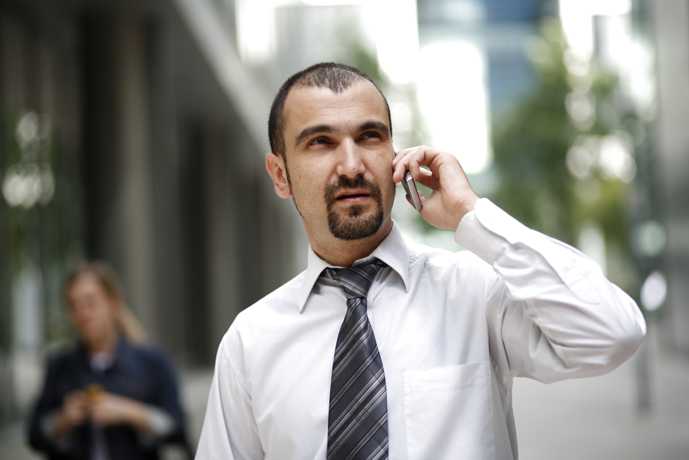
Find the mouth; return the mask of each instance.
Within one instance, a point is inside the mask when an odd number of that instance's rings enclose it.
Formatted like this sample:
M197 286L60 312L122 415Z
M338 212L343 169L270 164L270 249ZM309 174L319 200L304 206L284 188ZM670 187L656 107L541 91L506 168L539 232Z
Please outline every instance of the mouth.
M327 185L325 189L324 198L328 212L332 211L335 205L342 211L346 209L350 212L361 212L374 202L382 207L382 198L380 189L375 182L365 180L361 174L355 178L341 177L336 181Z
M371 197L371 193L365 190L356 189L358 190L344 190L339 193L335 196L335 201L340 202L356 202L364 200Z

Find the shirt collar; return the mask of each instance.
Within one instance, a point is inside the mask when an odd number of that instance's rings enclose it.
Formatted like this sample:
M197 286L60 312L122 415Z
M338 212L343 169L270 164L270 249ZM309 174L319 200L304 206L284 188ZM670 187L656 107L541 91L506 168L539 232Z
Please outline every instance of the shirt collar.
M375 257L384 262L394 271L399 275L405 285L405 289L408 293L409 287L409 260L407 247L397 223L393 221L393 226L389 234L373 252L367 257L357 260L354 264L363 262ZM301 286L298 298L298 307L300 312L303 312L307 300L313 288L324 269L333 266L320 258L309 244L307 260L308 265Z

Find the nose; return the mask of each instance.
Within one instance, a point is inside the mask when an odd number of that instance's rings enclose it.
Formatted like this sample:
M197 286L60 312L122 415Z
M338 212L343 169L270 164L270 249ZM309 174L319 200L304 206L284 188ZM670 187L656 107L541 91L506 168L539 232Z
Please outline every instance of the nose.
M338 176L344 176L353 178L364 174L366 168L363 159L363 153L354 141L345 141L339 146L338 157L337 172Z
M74 319L79 322L85 321L89 319L91 315L91 310L88 305L82 302L74 302L71 307L71 312Z

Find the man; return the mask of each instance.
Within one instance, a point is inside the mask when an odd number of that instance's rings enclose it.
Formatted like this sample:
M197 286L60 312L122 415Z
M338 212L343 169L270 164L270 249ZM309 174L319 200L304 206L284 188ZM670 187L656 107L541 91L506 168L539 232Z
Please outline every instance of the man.
M336 64L318 64L289 78L273 102L269 124L272 153L267 156L267 169L279 197L293 198L310 242L307 270L238 315L220 345L197 459L517 459L517 444L511 404L511 387L514 376L525 376L545 382L600 374L614 369L636 351L645 333L645 324L634 301L605 279L597 265L573 248L522 226L486 199L476 197L455 157L428 147L409 148L394 156L389 109L383 95L368 77L354 69ZM395 187L406 171L433 192L422 200L421 216L437 228L455 230L457 242L469 250L455 253L407 246L391 216Z

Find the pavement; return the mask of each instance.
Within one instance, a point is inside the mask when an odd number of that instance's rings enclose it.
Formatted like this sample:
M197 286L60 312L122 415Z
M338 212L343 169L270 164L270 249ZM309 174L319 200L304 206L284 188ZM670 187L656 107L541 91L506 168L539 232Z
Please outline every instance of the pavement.
M526 379L516 379L513 391L513 403L517 427L521 460L617 460L689 460L689 357L671 353L660 346L657 331L652 326L643 347L637 355L615 371L600 377L571 380L548 385ZM212 376L212 369L180 369L182 396L189 422L189 437L195 446L201 430L208 392ZM24 445L22 425L18 424L0 431L0 460L33 460L39 458ZM640 405L638 375L648 375L648 392ZM181 458L179 451L167 451L163 456L165 460L176 460Z
M570 380L548 385L526 379L516 379L513 390L513 401L518 437L520 458L527 460L616 460L689 460L689 357L671 353L660 346L658 330L651 325L642 348L633 358L611 373L594 378ZM639 398L639 375L646 369L649 387L647 408L643 403L644 398ZM644 354L648 360L644 364Z

